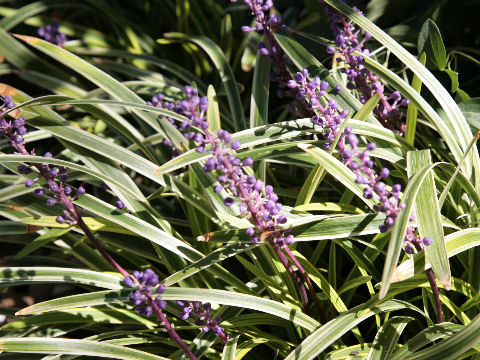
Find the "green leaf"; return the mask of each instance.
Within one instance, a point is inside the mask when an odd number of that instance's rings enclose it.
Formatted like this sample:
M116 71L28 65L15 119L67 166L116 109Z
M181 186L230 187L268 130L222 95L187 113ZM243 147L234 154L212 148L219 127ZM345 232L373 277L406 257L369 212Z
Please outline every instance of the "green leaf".
M247 128L244 116L243 115L243 110L237 85L233 72L226 60L222 50L211 39L201 36L188 35L180 33L171 32L163 35L168 39L192 42L204 50L208 55L216 67L219 73L227 95L234 124L235 132Z
M424 250L428 261L432 264L432 270L441 282L445 289L449 290L451 285L451 275L449 262L446 249L439 203L436 194L436 187L433 172L429 172L422 184L418 192L415 202L415 212L419 234L422 239L427 236L433 239L433 243L429 246L425 246ZM423 168L432 164L430 150L423 150L419 151L411 151L407 153L407 170L410 178Z
M20 221L0 220L0 233L3 235L14 235L25 234L37 231L41 229L41 227L30 226Z
M406 122L405 141L413 147L415 140L416 127L417 123L418 110L416 106L413 102L409 102L407 109ZM412 80L411 84L412 88L420 94L421 90L422 83L418 76L414 74ZM421 53L419 60L422 65L424 65L426 60L426 53Z
M30 254L34 251L41 247L45 246L47 244L56 240L60 237L66 233L70 232L70 229L48 229L45 233L39 236L30 242L15 255L15 259L19 259ZM23 218L22 221L23 221L27 218Z
M68 125L64 119L50 109L42 107L36 107L31 110L37 113L42 117L28 120L29 125L44 129L59 138L88 149L92 151L122 164L154 181L162 186L166 186L211 218L215 217L212 210L206 204L198 200L203 197L183 182L169 176L154 175L157 165L138 155L137 154L107 140L76 128ZM15 101L25 102L31 99L25 94L8 86L0 84L0 89L3 95L9 94L13 96ZM156 108L145 105L138 105L138 106L154 109Z
M344 215L328 217L313 217L309 223L292 224L292 221L287 222L288 227L291 228L296 241L307 241L326 240L371 234L375 234L379 232L378 228L385 220L384 214L369 214L367 215ZM200 237L196 240L202 241L219 242L250 242L249 237L245 234L245 230L228 230L214 232Z
M43 354L61 354L106 357L111 359L134 360L169 360L166 358L151 354L138 350L122 346L109 344L104 342L100 342L85 340L80 340L57 338L37 338L33 337L21 338L5 338L0 338L0 350L6 352L34 353Z
M444 72L450 77L451 81L451 92L453 93L457 91L459 87L459 81L458 76L459 78L459 73L454 71L450 69L443 69L443 73Z
M303 150L322 166L325 170L342 183L353 192L370 207L373 208L374 202L363 197L363 187L355 182L356 177L354 173L338 160L328 153L320 148L316 148L308 144L297 144L297 146Z
M43 40L37 38L21 35L16 36L30 45L82 75L89 80L104 90L113 97L118 100L144 105L145 101L132 91L109 75L84 60L64 49ZM184 136L167 121L157 121L153 115L133 109L132 111L147 124L157 131L163 134L179 148L181 148L180 143L184 141Z
M100 172L91 169L85 166L79 165L75 163L67 161L52 158L48 158L41 156L29 156L28 158L29 162L44 164L51 164L59 166L64 166L70 169L79 171L83 173L91 176L102 181L109 182L121 189L125 192L134 197L137 196L132 190L116 179L109 178ZM24 155L8 155L0 154L0 164L5 163L11 162L16 163L24 162L26 160Z
M392 354L396 348L397 342L407 324L415 318L402 316L396 316L387 320L378 331L372 344L368 355L366 359L369 360L387 360L391 359Z
M479 137L480 132L477 132L473 138L472 141L463 157L455 169L455 170L448 182L445 186L440 197L438 201L439 203L439 207L442 208L445 200L447 196L454 181L457 180L457 176L459 176L459 172L462 165L468 153L475 144ZM472 198L477 205L477 210L479 205L478 201L478 197L470 195L477 193L474 191L466 191ZM468 189L467 185L461 187ZM468 182L468 179L465 179L465 181Z
M361 108L353 117L353 118L358 120L363 121L367 120L368 116L372 113L375 108L380 100L380 94L376 94L370 98Z
M446 51L439 28L432 19L428 19L423 25L420 31L418 38L418 42L417 46L419 54L425 52L427 56L427 67L439 70L443 70L447 66L446 55Z
M285 358L285 360L309 360L313 359L320 354L330 345L354 327L360 323L373 315L405 308L415 310L415 307L405 302L390 300L380 303L374 299L364 304L359 305L346 312L341 314L337 317L321 327L305 339L304 339L300 345Z
M480 228L471 228L469 229L461 230L445 236L445 241L447 256L450 258L462 252L480 245ZM432 266L428 261L425 261L425 252L421 251L413 256L413 258L409 259L398 266L394 271L392 277L392 282L396 282L405 280L420 272L422 272Z
M386 295L393 278L394 273L402 247L408 225L411 212L416 201L416 198L422 184L433 169L438 163L426 166L418 171L410 180L404 192L402 202L406 204L406 206L397 216L392 232L383 270L382 280L382 284L379 295L380 299L383 299Z
M1 331L7 331L15 329L20 329L33 326L61 324L64 323L90 324L94 323L101 324L130 324L141 325L149 328L153 328L158 326L157 322L149 320L143 316L138 315L132 310L108 308L79 308L77 309L69 309L36 315L28 316L9 323L1 327Z
M219 109L217 97L214 87L211 85L208 86L207 96L209 105L207 111L207 120L209 124L209 130L213 132L214 131L218 131L221 127L221 122Z
M472 132L476 132L480 131L480 98L473 98L463 101L458 105L465 117L468 123L472 128Z
M258 50L257 55L256 64L254 72L250 106L250 128L252 128L268 124L268 104L269 96L270 74L270 66L271 62L269 58L262 55Z
M30 50L14 38L2 28L0 28L0 52L8 62L21 69L35 69L42 72L47 72L63 79L68 79L68 75L58 68L49 63Z
M377 40L388 49L413 71L431 92L444 110L451 125L451 128L459 132L454 137L447 128L440 129L442 136L445 140L454 154L455 158L459 161L463 154L457 144L459 143L464 153L472 139L472 133L462 113L453 99L431 72L430 72L413 56L392 38L375 25L370 21L339 0L325 0L325 2L346 15L355 23L371 34ZM467 161L468 166L463 167L467 178L469 178L473 167L474 177L474 185L478 192L480 189L480 159L476 148L475 152ZM421 98L414 90L407 92L397 86L398 84L389 81L389 84L400 91L411 100ZM414 103L422 112L425 107L425 100L422 99L423 103L420 107L418 101ZM432 123L439 127L443 121L438 119L438 114ZM445 136L444 132L450 133L449 136Z
M235 256L241 253L259 246L259 244L237 243L231 243L214 251L197 261L188 265L188 266L171 275L164 279L163 283L167 286L170 286L199 272L200 271L220 262L230 257Z
M312 79L317 76L330 84L331 89L335 87L339 82L334 76L330 74L330 71L326 68L310 53L300 44L290 36L276 32L274 34L275 38L285 52L295 65L299 71L305 68L309 71L309 78ZM340 108L346 108L357 112L363 105L352 95L351 91L344 87L340 81L341 91L338 95L330 91L328 95L336 99ZM378 124L378 121L373 116L369 115L368 121Z
M0 287L38 283L52 283L56 282L75 283L88 285L110 289L122 289L121 281L123 281L122 277L112 273L102 273L89 270L57 267L2 267L0 270Z
M408 355L422 348L426 345L439 339L449 337L454 334L459 330L464 327L461 325L449 323L436 324L438 325L431 326L421 331L421 332L410 339L403 345L392 354L391 360L403 360Z
M310 117L291 121L265 125L246 130L232 134L232 141L238 140L241 144L241 149L255 147L258 145L286 139L290 139L307 134L317 134L320 130L313 128ZM391 131L380 125L357 120L350 119L345 122L345 126L350 126L355 134L368 136L373 139L377 139L384 140L396 147L401 147L405 142ZM192 149L169 161L156 170L155 173L160 175L168 173L207 158L211 156L208 152L201 154ZM237 154L242 155L241 150ZM395 153L399 153L398 149Z
M236 349L237 347L237 342L240 336L240 335L237 336L228 340L224 347L221 360L235 360Z
M274 301L255 296L239 293L221 290L190 288L177 288L174 287L166 289L162 296L164 300L180 300L211 302L232 306L254 310L277 316L290 321L308 330L313 331L320 325L316 320L290 306ZM35 304L21 310L16 314L23 315L41 313L79 307L93 306L109 303L127 302L129 290L122 291L103 291L65 297L47 301Z
M454 359L471 349L480 343L480 315L477 315L470 323L453 335L442 341L426 349L416 352L409 356L404 358L406 360L427 360L431 359L446 360Z

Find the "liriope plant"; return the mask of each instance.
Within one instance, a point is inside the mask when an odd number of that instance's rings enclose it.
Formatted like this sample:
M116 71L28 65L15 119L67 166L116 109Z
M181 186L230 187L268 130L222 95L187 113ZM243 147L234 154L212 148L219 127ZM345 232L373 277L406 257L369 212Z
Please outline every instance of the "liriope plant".
M306 18L332 25L330 34L305 33L303 23L288 16L300 7L278 8L269 0L222 1L186 1L127 4L123 2L72 4L65 2L34 2L21 7L0 7L0 49L7 62L1 71L9 76L2 85L0 223L3 246L0 283L8 300L28 287L34 303L0 306L6 321L0 329L0 357L41 359L102 357L119 359L240 358L325 359L365 358L370 359L477 358L479 338L478 292L479 192L479 161L474 126L475 102L457 89L457 103L424 63L441 65L446 54L438 28L431 20L421 29L418 59L364 16L362 12L336 0L315 3ZM42 296L39 284L56 284ZM87 27L78 14L99 24ZM51 10L76 9L76 15ZM165 23L157 24L155 14L165 17ZM241 71L253 66L253 74Z

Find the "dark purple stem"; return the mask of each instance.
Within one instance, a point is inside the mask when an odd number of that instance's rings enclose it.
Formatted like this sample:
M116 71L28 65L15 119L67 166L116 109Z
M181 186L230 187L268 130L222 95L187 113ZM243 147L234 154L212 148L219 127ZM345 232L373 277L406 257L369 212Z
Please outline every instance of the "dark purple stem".
M172 326L169 322L166 316L161 310L158 305L151 297L151 296L145 293L145 296L147 299L148 304L152 307L153 312L156 316L158 320L162 323L170 336L185 352L191 360L197 360L197 358L190 349L183 341L176 331L174 330Z
M278 244L270 237L269 242L271 245L277 256L283 265L297 287L300 293L301 298L304 309L306 312L308 309L308 296L305 287L304 283L302 281L295 272L292 267L287 258Z
M119 272L124 276L129 276L130 274L113 259L106 251L99 242L94 236L88 227L83 220L79 213L78 209L71 199L65 194L63 187L60 187L57 193L60 199L68 211L72 216L75 221L92 243L93 245L110 264ZM44 169L41 165L37 163L31 164L37 169L42 177L46 180L49 185L56 183L48 173L48 170ZM30 155L23 145L17 145L17 151L18 149L22 155L30 156Z
M435 279L435 275L432 269L430 268L426 270L425 271L426 275L430 285L434 298L436 310L437 319L437 323L442 323L443 321L443 314L441 302L439 295L439 290ZM418 251L422 250L419 244L415 242L414 241L414 245L417 251Z
M295 256L288 247L285 247L284 250L287 254L291 260L300 272L304 280L308 287L311 296L316 305L322 322L325 323L326 321L326 317L322 306L317 296L311 280L303 267L299 262Z

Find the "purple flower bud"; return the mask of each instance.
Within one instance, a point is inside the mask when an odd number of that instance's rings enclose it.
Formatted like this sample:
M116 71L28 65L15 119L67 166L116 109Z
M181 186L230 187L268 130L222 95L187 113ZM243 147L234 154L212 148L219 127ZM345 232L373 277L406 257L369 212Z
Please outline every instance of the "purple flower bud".
M223 186L219 185L215 185L217 186L214 186L214 191L215 193L219 193L223 190Z
M390 173L389 169L386 168L382 168L380 172L380 177L383 178L387 178L390 174Z
M124 278L124 282L126 286L131 287L135 287L135 281L131 276L127 276Z
M159 297L158 296L155 300L159 308L163 310L164 309L166 308L167 304L166 302Z
M115 202L116 207L120 209L121 209L125 208L125 204L119 199Z
M212 158L210 158L206 160L205 165L203 169L205 172L209 172L213 170L215 167L215 160Z
M278 216L277 221L279 224L283 224L287 222L287 219L285 215L282 214Z
M71 194L72 190L70 186L65 186L64 191L65 194L67 195Z
M372 199L373 197L373 193L371 189L372 188L366 187L364 190L364 197L367 199Z
M234 200L232 198L228 197L224 199L224 204L227 206L232 206L234 204Z
M253 228L249 228L246 230L246 234L250 237L253 236L255 232Z
M433 241L433 239L429 237L424 237L422 242L423 242L424 245L427 246L431 245Z
M300 83L304 81L305 79L301 72L297 72L294 77L295 81L298 83Z
M26 187L30 187L36 182L32 179L27 179L28 180L25 180L24 184Z
M368 184L369 182L365 176L361 175L357 175L356 182L360 184Z
M45 193L44 189L40 188L38 188L34 190L34 195L39 196L43 195Z
M264 184L261 180L257 180L255 183L254 187L252 188L257 191L261 191L263 189L264 185Z
M242 163L244 167L245 166L251 166L253 163L253 159L250 157L248 157L244 159Z
M58 185L55 183L51 183L49 186L50 191L55 192L59 191L58 190Z
M332 46L328 46L326 49L327 53L332 54L334 54L336 52L336 48Z
M415 253L414 247L413 247L410 243L405 246L405 251L406 253L411 255Z
M56 200L51 198L49 198L46 203L47 203L47 206L52 206L56 204Z
M369 143L367 146L367 150L372 151L376 149L376 144L373 142Z
M67 221L60 215L59 214L56 218L56 221L59 223L64 223Z
M200 98L199 108L202 112L207 110L209 105L208 98L204 96L205 97Z
M53 158L53 156L50 152L46 152L44 155L44 157L49 158Z
M294 80L290 80L287 82L287 86L290 88L296 88L298 85L296 81Z
M294 243L294 239L293 235L287 235L289 236L285 237L285 242L290 245Z
M349 134L347 137L347 141L353 149L357 147L358 143L358 139L356 135L354 134Z
M80 186L77 190L77 196L81 196L81 195L85 194L86 191L85 190L83 186Z
M239 141L237 140L233 142L232 141L231 147L234 151L235 150L239 149L241 145Z

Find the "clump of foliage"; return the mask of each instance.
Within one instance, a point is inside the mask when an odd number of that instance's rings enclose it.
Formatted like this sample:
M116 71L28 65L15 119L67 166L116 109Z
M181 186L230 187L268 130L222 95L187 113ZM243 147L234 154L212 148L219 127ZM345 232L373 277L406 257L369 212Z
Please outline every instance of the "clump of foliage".
M473 83L478 65L475 37L442 37L441 29L450 29L450 1L406 3L399 10L395 1L360 2L351 7L341 0L293 2L265 0L154 0L142 1L7 1L0 8L0 73L0 230L0 284L3 299L0 305L0 360L81 358L142 359L476 359L480 358L480 278L476 271L480 262L480 159L477 146L480 106ZM456 24L459 31L468 31L474 6L463 1L464 24Z

